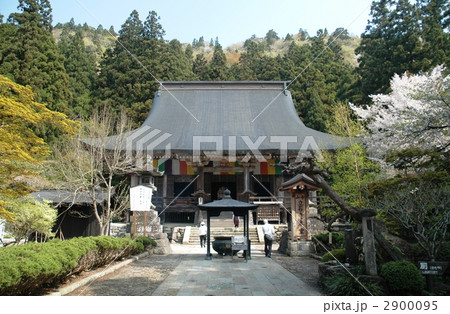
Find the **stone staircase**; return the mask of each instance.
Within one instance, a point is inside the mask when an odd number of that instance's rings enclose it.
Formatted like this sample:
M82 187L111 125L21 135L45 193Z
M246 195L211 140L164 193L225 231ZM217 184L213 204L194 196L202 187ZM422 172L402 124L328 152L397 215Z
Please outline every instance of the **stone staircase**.
M236 229L234 227L222 227L212 226L210 230L211 242L214 241L214 236L242 236L244 231L243 226ZM190 230L189 243L184 243L182 244L196 245L200 245L200 239L198 233L198 227L191 227ZM249 226L249 236L251 243L255 244L259 243L257 228L256 226Z
M243 219L240 219L239 229L234 227L234 223L232 217L232 213L222 212L219 217L211 217L210 222L210 230L211 242L214 241L214 236L243 236L244 232L243 223L244 223ZM178 235L177 240L178 243L182 243L188 245L200 245L200 239L198 233L198 226L192 226L181 227L183 235ZM257 226L249 226L249 237L252 244L258 244L260 237L262 242L264 242L262 237L261 230L259 230L259 236ZM163 232L166 232L168 235L170 240L172 240L173 233L173 227L168 226L164 226ZM189 236L185 233L189 232ZM183 241L180 241L182 237ZM206 219L203 220L206 222ZM180 227L176 228L179 229Z

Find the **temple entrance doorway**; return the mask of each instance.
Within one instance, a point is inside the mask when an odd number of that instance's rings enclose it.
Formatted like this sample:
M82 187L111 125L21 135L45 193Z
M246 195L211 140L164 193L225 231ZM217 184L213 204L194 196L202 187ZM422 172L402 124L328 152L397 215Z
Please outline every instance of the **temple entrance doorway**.
M212 175L211 186L211 199L212 201L222 199L224 191L227 189L231 192L231 197L235 199L237 198L237 191L236 176L226 175Z

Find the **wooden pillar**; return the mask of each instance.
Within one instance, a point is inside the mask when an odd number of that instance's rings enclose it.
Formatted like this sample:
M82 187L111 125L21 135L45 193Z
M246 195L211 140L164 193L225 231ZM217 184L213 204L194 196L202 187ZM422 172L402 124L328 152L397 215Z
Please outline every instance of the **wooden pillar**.
M291 190L291 241L302 240L307 240L308 236L307 227L307 222L308 196L308 191L305 187L305 189L299 191L295 190Z
M198 176L196 184L197 190L198 191L205 191L204 186L204 167L202 166L198 166L197 168L197 172Z
M284 191L282 191L278 188L281 186L283 178L282 176L276 176L275 179L275 185L277 192L277 196L278 200L283 200L284 202ZM282 204L285 206L281 206L280 212L281 218L280 222L283 224L286 224L287 222L287 213L286 204ZM282 210L282 214L281 212Z
M372 217L362 217L362 225L363 239L364 243L363 244L366 272L368 275L375 276L377 275L376 254L373 225L373 221Z
M355 248L354 243L354 234L353 229L349 228L351 229L346 229L344 234L345 238L345 243L346 261L353 265L357 264L357 257ZM330 233L331 237L332 233Z
M166 174L164 174L163 179L163 189L162 193L163 199L163 208L166 208L166 204L167 190L168 178Z
M301 240L305 241L308 240L308 227L307 220L309 204L309 193L307 189L305 188L306 189L302 190L301 196L302 202L302 206L300 209L300 217L301 221L300 230L300 236Z

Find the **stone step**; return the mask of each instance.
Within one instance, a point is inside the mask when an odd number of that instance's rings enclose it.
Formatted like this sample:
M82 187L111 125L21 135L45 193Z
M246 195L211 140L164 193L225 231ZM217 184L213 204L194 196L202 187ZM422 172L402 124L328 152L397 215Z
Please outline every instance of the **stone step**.
M230 236L239 235L239 236L243 235L243 227L235 229L234 227L221 228L217 227L211 227L210 232L211 239L213 240L215 236ZM189 244L200 244L200 239L198 233L198 227L192 227L190 231ZM256 227L249 227L249 238L252 243L258 243L259 241L257 229Z
M242 226L235 229L233 224L232 226L222 227L211 226L210 231L212 242L215 236L230 236L237 235L242 236L244 229ZM190 229L189 236L189 244L199 244L200 240L198 233L198 227L190 226L186 226L186 229L183 227L181 227L184 233L187 228ZM252 243L259 243L259 240L257 226L249 226L249 237ZM172 241L172 237L174 228L180 228L173 226L165 226L164 231L168 236L169 240ZM175 238L177 242L182 243L180 236L184 238L183 235L178 233ZM186 241L185 244L188 244Z

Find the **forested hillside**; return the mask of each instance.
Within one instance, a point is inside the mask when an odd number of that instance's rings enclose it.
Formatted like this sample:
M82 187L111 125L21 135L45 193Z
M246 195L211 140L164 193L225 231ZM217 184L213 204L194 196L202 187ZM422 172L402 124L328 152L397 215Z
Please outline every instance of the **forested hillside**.
M23 85L30 85L37 94L40 101L49 104L50 108L66 113L73 117L88 118L93 109L107 105L117 111L125 110L133 120L135 126L139 126L146 118L160 81L171 80L279 80L292 81L290 88L300 118L309 126L322 131L328 131L332 111L338 104L352 102L358 104L368 103L370 94L387 91L390 79L394 73L417 73L448 62L448 18L445 14L445 2L435 0L419 1L415 6L406 1L374 1L371 13L372 18L361 38L350 37L345 29L339 28L330 33L324 28L311 35L300 27L298 34L290 34L280 37L274 29L269 30L264 38L236 39L237 44L224 48L218 38L207 41L202 37L195 39L190 43L181 43L176 39L169 41L165 40L165 30L156 11L150 11L146 17L140 17L137 11L133 11L117 32L112 27L107 30L100 25L96 28L86 25L77 25L74 20L52 27L51 1L21 0L17 13L13 13L0 26L1 43L0 50L0 73Z

